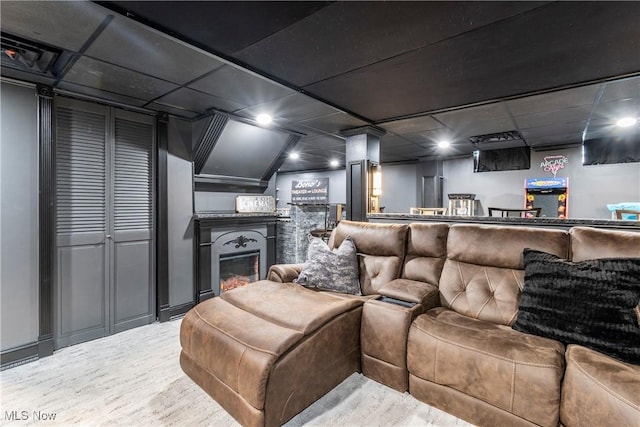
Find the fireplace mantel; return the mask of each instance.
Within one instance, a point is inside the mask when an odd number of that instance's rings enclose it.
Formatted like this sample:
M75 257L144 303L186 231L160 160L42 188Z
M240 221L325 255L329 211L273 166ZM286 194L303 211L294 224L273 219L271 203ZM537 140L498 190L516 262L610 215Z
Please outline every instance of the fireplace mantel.
M260 279L264 279L268 268L275 263L276 233L276 214L252 213L218 212L198 212L193 215L194 225L194 288L196 303L218 295L218 289L212 285L212 258L216 258L213 248L216 235L223 234L254 233L258 232L266 237L266 266L261 273Z

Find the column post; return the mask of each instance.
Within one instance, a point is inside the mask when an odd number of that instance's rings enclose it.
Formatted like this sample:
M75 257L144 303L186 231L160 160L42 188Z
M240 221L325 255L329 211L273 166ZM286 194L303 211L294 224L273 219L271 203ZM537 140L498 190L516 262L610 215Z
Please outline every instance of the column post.
M383 129L373 126L364 126L359 128L347 129L339 133L346 138L346 183L347 187L346 196L346 218L355 221L367 221L367 215L371 207L371 172L373 167L380 166L380 138L387 132Z
M38 357L44 357L53 354L54 348L54 321L53 258L55 247L54 214L55 172L55 151L53 133L53 91L51 87L43 85L37 85L38 111L39 173L39 227L40 231L39 242L39 320Z

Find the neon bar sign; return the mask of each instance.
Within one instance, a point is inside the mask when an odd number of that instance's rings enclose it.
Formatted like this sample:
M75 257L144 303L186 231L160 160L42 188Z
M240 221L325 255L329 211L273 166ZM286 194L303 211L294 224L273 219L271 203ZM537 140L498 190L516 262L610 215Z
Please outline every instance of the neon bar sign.
M563 155L559 155L555 156L548 156L544 157L542 163L541 161L540 168L547 172L551 172L555 178L558 171L564 168L568 162L568 158Z

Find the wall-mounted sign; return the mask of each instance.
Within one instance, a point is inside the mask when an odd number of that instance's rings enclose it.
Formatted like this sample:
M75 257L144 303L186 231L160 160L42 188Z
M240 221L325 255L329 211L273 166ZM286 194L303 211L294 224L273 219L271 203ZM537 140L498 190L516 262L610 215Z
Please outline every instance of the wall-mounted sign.
M568 162L568 158L563 155L558 155L554 156L545 156L539 167L546 172L551 172L555 178L558 171L564 168Z
M316 178L318 179L298 180L293 180L291 190L291 202L301 204L328 204L328 194L329 178Z
M530 189L555 189L564 188L568 187L568 178L564 177L559 178L530 178L525 180L525 188Z
M270 213L275 212L275 200L272 196L255 195L251 196L236 196L236 212L241 213Z

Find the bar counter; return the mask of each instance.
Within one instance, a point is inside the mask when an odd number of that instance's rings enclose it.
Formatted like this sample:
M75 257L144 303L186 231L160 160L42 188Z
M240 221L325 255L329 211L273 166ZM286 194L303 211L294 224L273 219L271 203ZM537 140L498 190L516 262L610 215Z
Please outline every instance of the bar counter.
M598 228L621 229L640 232L640 221L609 219L589 219L571 218L565 219L542 217L527 218L511 217L467 216L435 215L425 215L402 213L376 213L367 215L369 222L390 223L403 223L423 221L428 222L463 223L488 224L496 224L522 226L549 227L567 229L576 226L586 226Z

